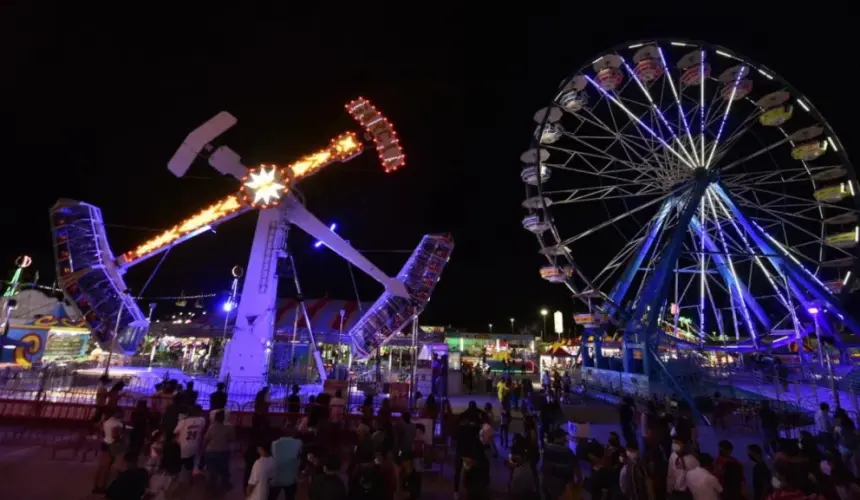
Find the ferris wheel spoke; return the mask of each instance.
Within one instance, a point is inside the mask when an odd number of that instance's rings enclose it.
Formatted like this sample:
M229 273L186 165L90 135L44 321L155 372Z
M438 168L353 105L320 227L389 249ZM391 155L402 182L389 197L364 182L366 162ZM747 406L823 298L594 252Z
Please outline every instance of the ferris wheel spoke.
M785 137L773 143L730 163L729 163L719 168L721 172L725 172L737 166L747 162L755 158L771 151L776 148L789 142L790 141L789 137Z
M616 185L598 188L581 188L569 190L549 191L544 192L543 194L549 196L565 194L566 198L558 199L553 198L553 205L579 203L615 199L625 199L662 194L665 191L660 187L644 186L640 184L630 184L628 185ZM636 189L629 189L631 187Z
M745 70L747 69L747 66L741 66L741 70L737 72L730 95L724 106L725 108L716 136L712 144L710 153L707 159L704 163L704 168L709 168L720 140L736 94L737 89Z
M794 168L762 172L749 172L724 175L720 177L721 182L728 186L734 185L740 187L744 186L779 185L787 183L798 182L810 183L809 175L811 175L838 167L838 165L827 165L802 168Z
M738 197L738 203L743 206L748 206L767 213L771 216L779 220L785 225L791 226L796 230L805 234L809 237L819 242L820 244L832 249L847 257L853 257L853 254L828 242L827 240L811 232L776 212L751 203L745 203L745 199ZM818 267L822 265L821 260L816 260L802 253L797 252L792 248L785 248L790 254L804 259Z
M685 115L683 107L681 103L681 99L674 83L670 68L667 62L663 49L658 44L657 49L663 69L675 102L678 108L678 116L683 125L683 128L686 133L686 139L690 146L690 150L693 154L695 160L695 164L701 163L701 160L697 154L695 145L688 121Z
M721 213L729 223L737 236L741 241L747 253L752 256L752 260L765 277L781 303L785 306L786 310L791 310L791 306L783 294L781 289L777 282L776 278L764 263L760 252L755 251L746 236L728 210L720 197L709 193L714 207L719 207ZM754 268L750 266L750 275L746 282L752 283L752 273ZM775 269L776 273L780 270Z
M569 163L575 156L596 158L609 162L604 168L596 167L589 162L589 164L597 173L604 173L611 163L617 163L640 173L643 177L647 177L653 180L657 180L659 175L659 170L646 164L638 163L629 157L626 159L607 154L606 152L593 144L574 136L573 140L578 144L591 150L587 152L578 150L562 148L558 146L547 147L547 149L566 152L569 155L567 163Z
M634 164L638 163L629 155L633 154L643 164L658 170L661 166L660 164L654 166L649 158L659 148L659 144L655 145L654 141L642 134L641 130L637 128L632 120L629 121L622 126L618 127L612 107L607 100L607 108L613 125L608 124L598 117L590 110L585 110L584 114L578 117L583 120L587 120L594 125L601 128L613 137L622 149L627 157L627 162ZM624 130L631 125L633 129L639 136L625 133ZM607 148L611 148L616 142L612 142ZM586 114L590 119L585 117Z
M628 167L638 169L644 172L658 170L659 166L652 165L645 155L650 155L654 150L647 144L638 144L639 137L622 134L614 129L588 110L584 110L583 114L576 116L579 120L586 122L601 129L608 134L607 140L611 141L605 148L601 148L576 135L568 136L579 144L591 149L594 153L624 164ZM607 153L616 143L623 150L626 158L622 158ZM631 157L631 152L636 158Z
M657 179L648 176L640 170L631 168L617 168L609 169L616 163L614 159L589 153L577 152L571 152L589 166L592 170L587 170L570 166L571 158L563 164L546 164L550 168L598 177L604 180L612 180L622 182L635 182L640 184L645 183L654 186L661 185ZM601 168L594 165L588 158L593 157L607 161L606 165ZM630 177L623 177L622 174L630 174Z
M778 197L778 199L771 202L761 204L762 207L773 208L775 204L783 199L795 201L795 204L786 204L782 203L777 206L781 207L787 207L793 209L799 207L806 207L810 209L827 208L847 212L856 212L856 209L852 209L842 206L820 201L810 201L809 199L763 188L757 184L749 186L734 184L735 188L732 192L753 192L762 193ZM820 220L814 220L814 222L820 222Z
M694 170L695 166L687 161L686 159L664 140L660 137L631 111L618 100L612 96L587 75L585 77L592 86L605 95L607 99L627 114L630 119L635 121L639 127L645 131L660 143L683 163L687 165L690 168Z
M679 149L686 157L689 164L696 165L699 161L690 155L690 151L685 147L683 142L678 137L674 129L670 124L663 112L657 104L649 91L623 57L619 55L624 66L629 74L636 83L641 92L648 101L648 106L659 119L659 123L663 123L666 129L677 144ZM625 100L622 96L617 96L622 104ZM655 133L655 137L659 136Z
M560 246L567 246L579 240L604 228L614 224L619 221L631 216L652 206L667 199L674 192L668 192L663 195L626 212L621 214L570 238L566 239L560 243Z

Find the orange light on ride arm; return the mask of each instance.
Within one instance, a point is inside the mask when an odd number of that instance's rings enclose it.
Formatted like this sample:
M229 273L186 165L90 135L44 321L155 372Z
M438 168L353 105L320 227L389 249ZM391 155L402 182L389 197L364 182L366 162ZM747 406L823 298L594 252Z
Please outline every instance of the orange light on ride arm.
M362 143L358 140L353 132L347 132L338 136L332 140L327 148L303 157L289 165L287 168L287 174L294 182L302 178L313 174L334 161L344 162L361 153L363 149Z
M246 205L242 204L236 195L229 195L155 237L147 241L130 251L123 254L122 259L126 266L134 264L175 243L180 240L189 238L201 231L217 224L248 209Z
M188 239L237 215L254 208L264 209L277 205L290 190L286 180L282 190L278 190L278 195L274 197L274 192L260 203L245 177L238 195L232 194L206 208L164 232L122 255L119 263L124 267L130 267L176 244ZM262 165L249 171L249 175L265 170L270 173L274 170L278 170L281 179L290 179L289 184L314 173L335 161L344 162L363 152L363 145L353 132L346 132L335 137L326 148L301 158L284 169L278 169L273 165Z

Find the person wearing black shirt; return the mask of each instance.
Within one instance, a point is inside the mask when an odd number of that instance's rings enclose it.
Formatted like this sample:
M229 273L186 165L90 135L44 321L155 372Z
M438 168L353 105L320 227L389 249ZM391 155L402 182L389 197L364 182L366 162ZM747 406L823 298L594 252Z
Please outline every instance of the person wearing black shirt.
M489 472L480 446L476 446L469 450L464 451L462 457L462 487L466 494L467 500L489 500ZM454 499L458 498L458 493L455 489Z
M461 481L461 475L464 464L463 456L471 455L475 449L480 447L479 430L483 419L475 401L470 401L469 406L466 411L459 415L457 428L455 432L456 447L454 479L454 492L456 497Z
M197 404L198 397L199 395L198 391L194 390L194 386L193 381L188 381L186 385L186 389L182 393L184 404L190 407L192 407Z
M308 496L309 500L342 500L347 498L347 488L343 481L338 475L340 468L340 457L336 454L332 454L326 460L323 467L324 473L315 477L311 483L308 492Z
M296 414L300 413L300 399L299 395L300 389L298 385L293 385L291 390L291 394L287 398L287 412L292 414Z
M209 407L210 411L218 410L222 410L226 407L227 399L227 395L224 383L218 383L216 387L216 391L210 394L209 401Z
M623 436L627 446L637 444L634 421L634 403L631 397L625 397L619 409L620 424Z
M618 483L618 470L608 461L612 459L609 455L606 455L602 447L598 446L589 451L589 460L592 464L592 472L588 486L589 493L592 500L609 500Z
M764 450L772 454L778 452L778 443L779 439L778 426L778 419L776 414L770 406L768 401L763 401L759 410L759 415L761 427L763 432Z
M138 466L136 454L126 454L124 460L126 468L120 472L107 489L106 496L109 500L141 500L146 492L149 480L148 472L143 468Z
M752 500L763 500L767 497L771 490L772 474L770 470L765 463L762 448L757 445L753 444L748 446L748 454L749 458L753 463L753 474L752 489L753 495Z
M411 453L405 452L399 456L400 463L399 488L402 494L401 499L416 500L420 498L421 488L421 476L414 468L413 458Z

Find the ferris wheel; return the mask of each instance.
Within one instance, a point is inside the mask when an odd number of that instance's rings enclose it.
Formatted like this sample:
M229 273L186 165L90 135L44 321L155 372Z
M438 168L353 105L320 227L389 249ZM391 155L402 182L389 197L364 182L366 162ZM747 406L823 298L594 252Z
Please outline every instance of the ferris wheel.
M620 45L598 54L563 81L548 106L535 113L536 129L531 148L521 155L521 178L526 187L524 228L536 236L547 263L539 269L542 279L565 286L591 307L591 327L664 332L690 345L752 350L783 345L811 332L813 319L829 318L820 327L840 343L842 329L860 335L860 324L843 308L841 298L855 286L859 239L857 177L841 142L810 100L770 69L728 49L706 43L682 40L650 40Z

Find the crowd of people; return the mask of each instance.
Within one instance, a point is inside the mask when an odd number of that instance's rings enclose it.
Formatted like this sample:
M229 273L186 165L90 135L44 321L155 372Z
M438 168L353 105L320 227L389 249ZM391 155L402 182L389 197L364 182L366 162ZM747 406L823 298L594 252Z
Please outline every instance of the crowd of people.
M815 416L815 432L800 432L800 439L786 439L779 432L779 416L765 403L759 415L763 432L761 442L747 445L745 452L753 472L749 478L731 440L720 441L714 450L702 449L693 411L681 401L624 399L619 407L619 428L604 442L567 436L562 402L566 384L561 376L561 390L552 378L536 390L527 378L519 381L501 375L490 389L499 401L498 414L490 402L481 407L473 400L460 414L454 414L447 399L438 404L434 396L417 394L411 411L394 412L387 398L376 409L371 396L355 411L358 424L353 430L345 424L348 408L341 393L312 395L304 405L295 386L282 403L287 412L275 427L269 417L270 397L267 387L257 394L251 426L240 440L228 417L226 388L221 383L209 399L209 413L203 414L193 383L164 382L153 396L138 403L127 420L118 404L123 387L104 380L97 393L97 424L102 436L101 453L93 490L113 499L180 498L188 485L201 479L212 493L241 485L248 499L295 499L299 482L307 482L308 499L316 500L353 499L421 499L422 484L419 463L425 456L423 434L436 431L412 420L435 422L454 452L452 497L464 500L485 500L505 495L512 499L547 500L589 498L596 500L720 499L769 500L842 500L860 498L858 440L854 422L841 407L832 413L825 403ZM231 477L230 460L238 448L243 452L244 478ZM522 421L521 432L511 432L514 411Z

